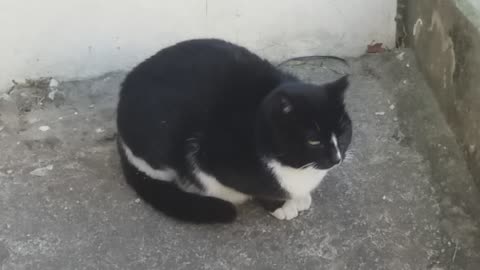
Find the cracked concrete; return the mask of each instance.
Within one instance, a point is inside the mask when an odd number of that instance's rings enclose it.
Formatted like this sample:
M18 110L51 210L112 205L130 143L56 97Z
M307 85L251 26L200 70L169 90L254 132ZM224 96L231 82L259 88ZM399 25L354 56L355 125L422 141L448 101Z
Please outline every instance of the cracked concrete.
M199 226L179 223L157 213L138 199L122 178L114 145L116 92L124 74L114 73L90 80L63 82L59 84L53 101L48 98L49 88L17 88L0 100L0 269L438 269L480 269L480 194L469 173L460 148L442 116L436 102L418 70L412 53L406 50L402 57L397 57L400 51L349 59L352 85L346 99L354 122L354 158L329 175L313 196L313 208L291 221L278 221L253 204L241 207L239 219L232 225ZM288 62L284 67L308 81L319 82L337 76L342 65L335 64L336 73L331 71L332 62L317 60Z

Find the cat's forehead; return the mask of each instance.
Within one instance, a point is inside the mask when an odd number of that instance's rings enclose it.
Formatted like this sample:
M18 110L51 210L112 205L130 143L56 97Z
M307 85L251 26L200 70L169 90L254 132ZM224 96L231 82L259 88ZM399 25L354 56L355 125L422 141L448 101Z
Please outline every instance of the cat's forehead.
M292 96L291 100L293 104L292 104L298 112L309 114L321 115L322 116L340 114L344 112L344 105L343 100L330 97L324 93L323 89L319 89L316 93L297 93Z
M294 103L303 103L303 105L314 105L321 104L323 108L332 105L338 105L339 101L341 104L343 101L342 99L338 99L336 95L332 95L333 91L328 89L322 85L310 85L303 84L299 85L286 85L283 91Z
M334 129L341 124L342 120L347 113L343 103L340 103L336 100L325 98L305 98L302 102L298 102L293 104L295 110L299 121L303 122L303 125L307 127L312 127L314 124L318 130L327 131L331 129Z

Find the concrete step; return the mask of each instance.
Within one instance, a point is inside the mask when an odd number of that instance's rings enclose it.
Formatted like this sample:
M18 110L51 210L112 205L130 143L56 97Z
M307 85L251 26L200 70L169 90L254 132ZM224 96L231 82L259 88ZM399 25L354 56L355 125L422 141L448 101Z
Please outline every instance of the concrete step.
M114 145L114 121L118 87L125 74L113 73L91 80L61 82L53 100L48 99L49 88L29 88L17 89L0 99L0 267L6 269L324 269L480 269L480 233L479 229L480 195L469 172L463 155L430 90L418 69L412 52L407 50L373 55L348 60L349 66L320 59L289 62L282 67L309 81L320 82L347 72L351 73L352 84L346 99L354 122L353 157L340 168L332 172L313 195L313 208L291 221L278 221L253 204L242 206L238 220L233 225L199 226L182 224L158 214L138 199L122 178Z

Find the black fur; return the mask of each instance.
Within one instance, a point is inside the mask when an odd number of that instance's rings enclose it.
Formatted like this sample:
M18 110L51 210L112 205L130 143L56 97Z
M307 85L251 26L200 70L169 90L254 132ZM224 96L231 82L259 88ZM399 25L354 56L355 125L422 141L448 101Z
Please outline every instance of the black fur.
M321 87L303 83L293 76L284 73L244 48L221 40L206 39L182 42L162 50L133 69L122 84L117 119L119 137L134 153L155 169L172 168L178 173L178 181L187 181L201 187L193 175L193 168L187 157L192 153L201 169L214 177L224 185L254 197L267 200L284 200L289 198L289 193L282 189L270 171L266 168L262 158L274 158L289 166L298 168L310 163L321 169L327 169L338 163L329 142L332 133L338 134L341 151L344 156L351 138L351 123L343 104L343 94L348 85L347 77ZM186 221L203 222L227 222L235 218L235 208L229 203L222 200L183 192L173 184L151 179L126 170L125 174L129 184L148 202L164 213ZM322 142L314 146L308 144L309 139ZM132 167L123 157L124 167Z

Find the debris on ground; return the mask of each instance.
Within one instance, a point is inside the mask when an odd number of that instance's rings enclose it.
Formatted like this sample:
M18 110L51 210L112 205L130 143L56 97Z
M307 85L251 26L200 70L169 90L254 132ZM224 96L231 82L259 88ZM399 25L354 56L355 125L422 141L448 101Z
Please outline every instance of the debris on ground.
M13 80L12 81L13 85L7 93L7 94L11 94L14 90L26 88L31 88L48 89L50 85L50 83L52 79L51 77L41 77L37 79L30 79L28 78L24 80L26 81L20 82Z
M375 43L367 46L367 53L383 53L385 50L384 46L383 48L383 43Z
M377 112L375 112L375 115L381 116L385 115L385 112L381 111Z

